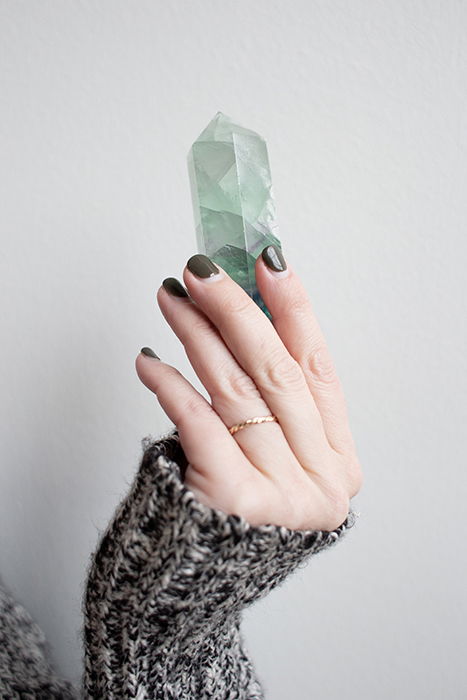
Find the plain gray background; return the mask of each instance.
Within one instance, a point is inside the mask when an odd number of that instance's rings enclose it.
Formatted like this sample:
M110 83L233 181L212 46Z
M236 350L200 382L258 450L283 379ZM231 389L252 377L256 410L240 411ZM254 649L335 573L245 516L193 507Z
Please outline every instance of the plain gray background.
M160 434L173 427L154 397L138 380L133 364L141 346L148 345L201 388L180 344L158 310L154 295L165 276L180 276L187 258L197 252L185 155L194 139L218 110L264 135L268 143L284 254L306 285L343 382L366 483L353 504L362 515L345 542L320 555L245 614L244 633L269 700L461 698L467 697L466 650L466 359L467 3L463 1L298 1L42 1L0 0L1 160L1 378L0 571L5 583L31 611L51 641L53 657L61 673L77 682L81 673L80 606L90 553L138 468L142 436Z

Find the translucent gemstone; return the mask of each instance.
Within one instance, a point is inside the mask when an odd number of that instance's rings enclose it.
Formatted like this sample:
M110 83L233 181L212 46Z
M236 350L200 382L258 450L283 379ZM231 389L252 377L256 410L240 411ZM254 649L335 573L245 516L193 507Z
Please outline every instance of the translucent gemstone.
M268 155L265 140L258 134L235 123L219 111L193 144L188 156L188 163L195 220L198 252L206 255L219 264L250 296L270 319L270 314L256 286L255 271L255 261L267 245L274 244L280 248L280 242L277 235L277 226Z

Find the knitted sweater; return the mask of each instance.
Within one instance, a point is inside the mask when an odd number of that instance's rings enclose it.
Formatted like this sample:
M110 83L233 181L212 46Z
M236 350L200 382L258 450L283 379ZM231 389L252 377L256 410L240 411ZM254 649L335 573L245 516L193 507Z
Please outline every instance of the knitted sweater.
M355 524L357 514L351 509L345 521L334 531L293 530L277 525L252 526L244 518L203 505L183 483L187 462L179 440L178 431L174 430L162 439L143 438L143 456L132 486L101 537L91 561L84 600L84 670L82 687L78 695L67 682L57 677L49 665L43 635L24 609L4 592L0 597L0 698L62 698L66 700L79 697L96 700L120 700L134 698L140 700L261 700L264 695L240 631L241 611L277 586L308 557L330 547Z

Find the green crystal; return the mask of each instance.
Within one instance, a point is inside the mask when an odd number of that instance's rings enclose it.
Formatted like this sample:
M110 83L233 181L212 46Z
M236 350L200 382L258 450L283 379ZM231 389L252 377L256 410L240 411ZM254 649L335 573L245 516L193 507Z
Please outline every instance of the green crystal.
M198 252L206 255L219 264L249 295L271 320L270 314L256 286L255 271L255 260L269 243L281 247L277 234L277 226L268 155L265 140L258 134L235 123L219 111L193 144L188 157L188 163L196 229Z

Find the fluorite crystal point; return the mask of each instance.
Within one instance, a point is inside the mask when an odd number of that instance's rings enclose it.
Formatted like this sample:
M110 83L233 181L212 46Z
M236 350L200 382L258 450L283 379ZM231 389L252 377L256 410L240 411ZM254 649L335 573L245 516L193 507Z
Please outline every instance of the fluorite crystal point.
M188 157L190 180L195 220L198 252L206 255L219 264L251 297L271 320L270 314L256 286L255 271L255 261L267 245L274 244L280 248L280 242L277 236L277 226L268 155L265 140L258 134L235 123L219 111L193 144Z

